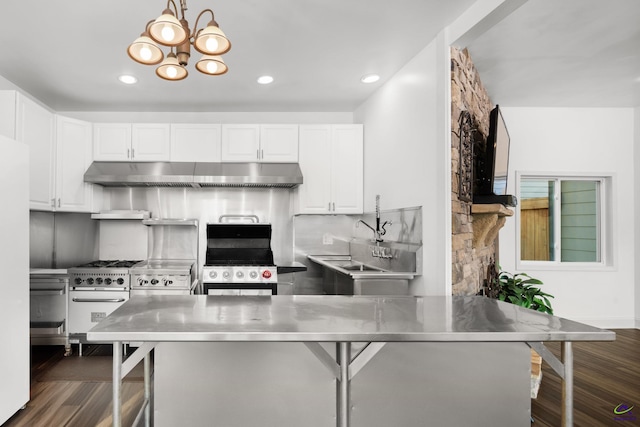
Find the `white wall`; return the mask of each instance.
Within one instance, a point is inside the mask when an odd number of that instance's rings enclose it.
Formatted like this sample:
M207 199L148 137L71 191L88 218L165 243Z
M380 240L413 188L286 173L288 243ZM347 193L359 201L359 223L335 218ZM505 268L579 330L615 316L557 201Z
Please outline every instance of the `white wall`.
M636 107L634 111L634 151L633 155L634 167L634 188L640 188L640 149L636 148L640 146L640 107ZM635 327L640 329L640 275L636 274L634 278L635 288ZM634 265L640 266L640 226L636 226L634 234ZM634 197L634 212L640 212L640 197Z
M375 209L375 196L380 195L381 210L419 206L423 206L423 276L415 279L411 286L414 294L446 294L446 284L443 271L451 266L441 263L443 249L447 244L443 238L445 225L442 221L442 212L448 208L439 202L445 189L442 176L443 164L448 160L442 158L442 152L447 151L438 147L438 120L442 114L438 112L439 82L439 42L435 39L369 98L366 102L359 106L354 113L355 122L364 124L364 204L366 213Z
M633 327L635 322L635 269L634 238L635 228L634 205L634 124L633 109L559 108L515 108L501 107L511 139L508 193L515 194L515 172L565 172L605 174L614 172L612 217L613 267L595 271L555 271L548 269L527 268L525 272L543 281L543 290L555 296L552 302L556 315L606 328L621 327ZM515 218L509 218L500 233L500 262L503 270L516 272L516 214Z

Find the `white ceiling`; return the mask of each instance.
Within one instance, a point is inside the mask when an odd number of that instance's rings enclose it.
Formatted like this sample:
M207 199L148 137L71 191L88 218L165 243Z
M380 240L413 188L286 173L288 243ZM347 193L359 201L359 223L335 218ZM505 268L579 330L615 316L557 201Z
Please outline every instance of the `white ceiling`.
M493 102L505 106L585 107L640 107L640 0L530 0L469 45L468 49Z
M2 46L1 75L57 111L352 111L475 1L465 0L188 0L186 16L192 27L200 10L212 8L218 23L232 42L232 50L224 56L230 72L217 78L203 75L193 67L200 55L193 50L186 81L166 82L155 76L154 68L135 63L126 55L126 48L143 30L146 22L159 16L166 5L166 0L64 0L16 0L3 3L0 33ZM494 103L513 106L640 106L640 0L531 0L469 45L469 50ZM377 84L364 85L358 81L362 75L375 72L383 77ZM124 86L116 78L123 73L134 74L140 81L134 86ZM275 83L265 86L255 84L256 77L265 74L274 75Z
M144 29L147 22L158 17L167 5L167 0L14 0L2 3L0 74L56 111L351 111L428 44L442 28L451 22L471 4L473 0L226 0L188 0L186 17L192 28L200 11L209 8L214 11L216 20L231 41L233 48L223 57L229 68L228 74L216 77L203 75L193 67L201 55L194 50L188 67L189 75L185 80L176 82L163 81L155 75L155 67L141 65L131 60L125 52L128 46ZM121 73L131 73L140 80L135 86L125 86L116 79ZM383 76L378 83L370 85L360 83L361 76L374 72ZM266 86L258 85L255 78L264 74L272 75L276 82ZM210 15L206 13L199 24L200 29L207 23Z

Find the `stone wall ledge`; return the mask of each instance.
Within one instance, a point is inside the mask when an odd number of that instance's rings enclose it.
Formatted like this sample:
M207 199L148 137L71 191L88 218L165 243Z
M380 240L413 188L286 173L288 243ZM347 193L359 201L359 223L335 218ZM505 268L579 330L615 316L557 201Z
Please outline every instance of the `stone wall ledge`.
M488 245L492 245L500 230L506 222L506 217L513 216L514 212L501 204L472 204L471 211L473 218L473 249L486 247Z

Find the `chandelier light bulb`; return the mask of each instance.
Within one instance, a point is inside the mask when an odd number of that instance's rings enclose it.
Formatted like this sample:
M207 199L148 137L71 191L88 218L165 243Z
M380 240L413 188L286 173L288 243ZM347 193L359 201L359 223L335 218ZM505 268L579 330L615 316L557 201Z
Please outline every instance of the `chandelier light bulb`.
M213 52L217 51L219 44L216 38L212 37L209 37L206 41L206 43L205 44L208 51Z
M177 75L177 70L175 67L171 66L169 67L167 67L166 72L167 76L171 78L175 78Z
M206 66L207 72L211 74L215 74L218 69L218 66L216 62L214 61L208 61Z
M140 51L139 52L141 58L146 61L150 60L152 56L152 53L148 46L144 45L146 46L141 47Z
M172 42L174 40L175 36L175 31L169 26L165 25L162 29L161 31L161 35L164 41L168 43Z

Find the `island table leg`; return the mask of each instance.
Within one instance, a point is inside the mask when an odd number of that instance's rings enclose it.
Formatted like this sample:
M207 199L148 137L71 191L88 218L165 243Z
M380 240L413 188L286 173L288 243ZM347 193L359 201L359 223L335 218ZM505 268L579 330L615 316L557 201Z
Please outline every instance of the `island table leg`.
M350 385L349 370L351 359L351 342L338 342L338 360L340 372L340 376L338 380L337 397L337 427L348 427L350 424Z
M564 365L564 375L562 383L562 427L573 427L573 355L572 344L569 340L562 343L561 354L561 358Z
M122 360L123 356L122 351L122 342L117 341L113 343L113 374L112 378L113 384L113 418L112 423L113 427L121 427L121 380Z

